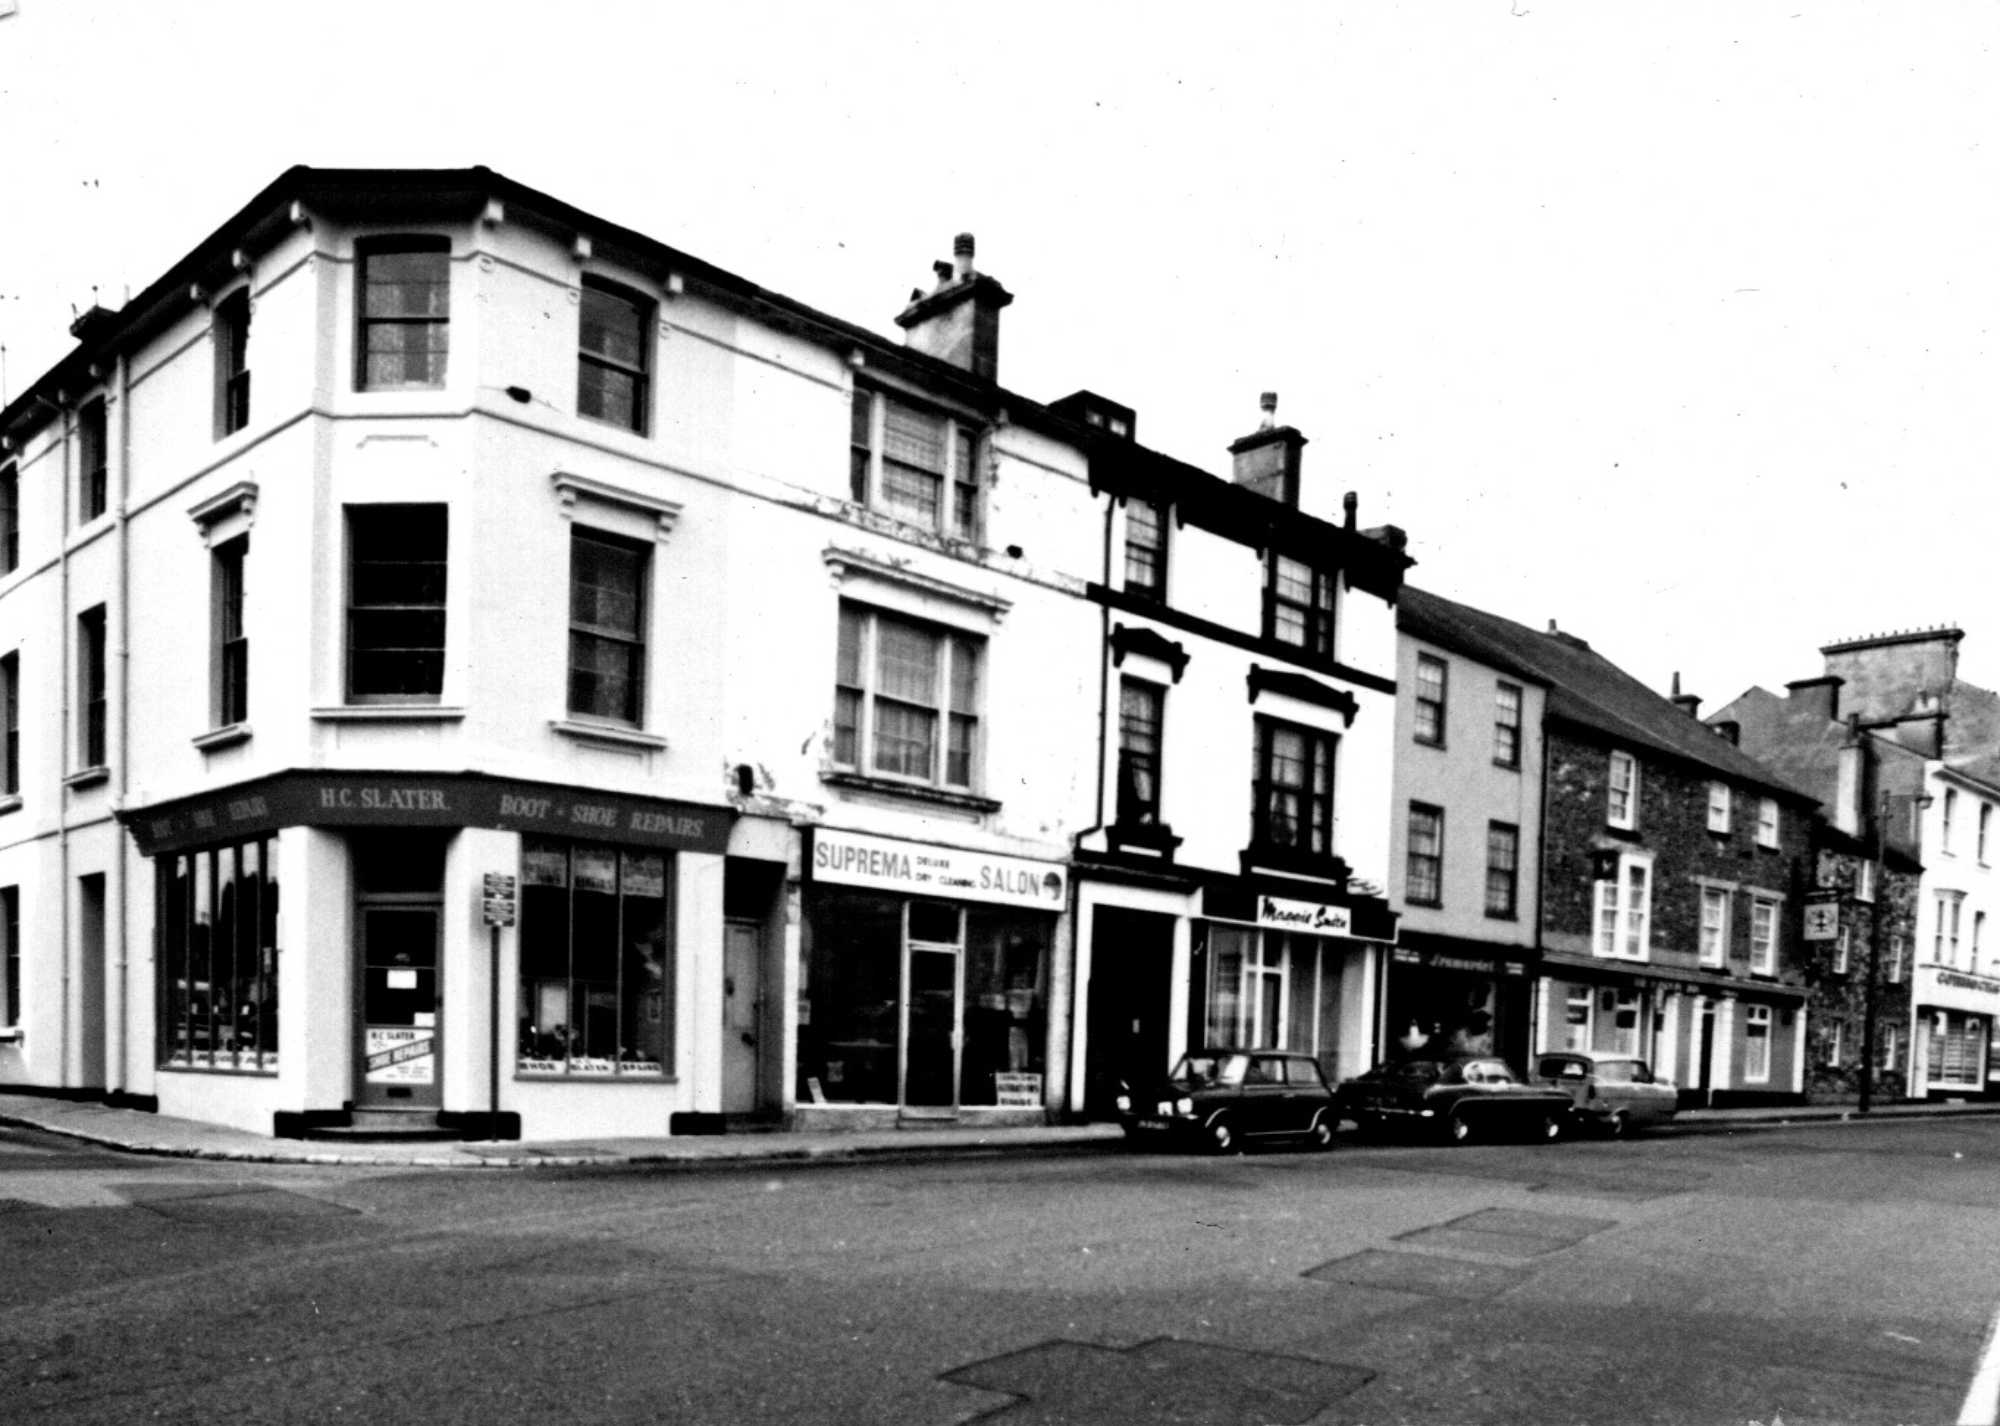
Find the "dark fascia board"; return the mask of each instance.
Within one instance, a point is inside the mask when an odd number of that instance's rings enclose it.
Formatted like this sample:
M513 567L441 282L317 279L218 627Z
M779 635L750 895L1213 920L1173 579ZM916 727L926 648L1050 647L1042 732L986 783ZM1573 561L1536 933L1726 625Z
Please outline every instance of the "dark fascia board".
M1417 562L1411 557L1359 532L1289 507L1196 467L1133 442L1079 426L1089 458L1093 490L1173 505L1178 520L1259 550L1277 550L1322 568L1342 570L1349 584L1394 603L1401 589L1405 571Z
M712 297L791 334L825 345L863 352L863 365L902 377L996 419L1003 411L1007 419L1080 446L1090 429L1051 413L1044 405L875 333L758 286L726 270L521 184L483 166L460 169L326 169L297 165L281 175L181 259L0 412L0 433L25 436L51 417L57 393L94 384L87 369L136 348L153 332L185 310L191 285L212 285L231 269L231 252L256 247L291 226L291 206L379 221L467 221L491 198L505 204L508 220L557 234L590 236L598 250L661 273L676 272Z
M1763 790L1802 806L1816 808L1822 805L1821 799L1769 776L1756 777L1736 767L1701 760L1648 735L1634 725L1618 720L1619 727L1608 726L1612 720L1608 717L1602 722L1590 721L1550 710L1544 720L1551 726L1566 727L1587 735L1589 740L1606 746L1642 750L1648 755Z

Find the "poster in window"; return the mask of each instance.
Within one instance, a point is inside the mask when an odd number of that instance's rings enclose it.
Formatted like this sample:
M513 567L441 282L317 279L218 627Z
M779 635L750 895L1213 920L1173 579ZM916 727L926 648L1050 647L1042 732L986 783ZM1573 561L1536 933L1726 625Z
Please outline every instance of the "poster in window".
M612 849L606 848L579 846L574 851L574 885L577 890L611 894L616 892L617 854Z
M563 847L523 842L521 866L521 880L525 886L567 887L568 883L567 853Z
M633 897L662 898L665 893L665 859L660 854L628 853L623 854L624 868L624 894Z

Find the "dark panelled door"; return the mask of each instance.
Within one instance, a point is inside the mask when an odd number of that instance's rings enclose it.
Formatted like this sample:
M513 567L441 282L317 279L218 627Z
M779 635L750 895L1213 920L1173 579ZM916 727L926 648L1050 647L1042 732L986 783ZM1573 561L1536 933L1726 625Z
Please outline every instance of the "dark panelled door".
M1114 1117L1121 1082L1144 1094L1172 1067L1167 1063L1174 917L1101 905L1095 909L1092 932L1085 1077L1086 1113L1095 1118Z

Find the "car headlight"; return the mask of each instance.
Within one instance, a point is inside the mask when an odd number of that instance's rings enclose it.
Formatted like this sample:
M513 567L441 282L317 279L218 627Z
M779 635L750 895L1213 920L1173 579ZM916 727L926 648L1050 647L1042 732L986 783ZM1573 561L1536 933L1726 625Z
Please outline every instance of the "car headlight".
M1175 1102L1175 1109L1178 1114L1188 1116L1194 1114L1194 1102L1191 1097L1182 1097Z
M1129 1113L1132 1106L1130 1096L1126 1094L1121 1094L1116 1097L1116 1108L1121 1113Z

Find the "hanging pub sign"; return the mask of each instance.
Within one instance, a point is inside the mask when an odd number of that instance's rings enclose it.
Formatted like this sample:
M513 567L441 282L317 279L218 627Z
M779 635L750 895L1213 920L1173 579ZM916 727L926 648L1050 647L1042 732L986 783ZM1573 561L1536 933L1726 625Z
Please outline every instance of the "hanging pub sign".
M1838 939L1839 927L1839 902L1837 896L1816 893L1809 896L1804 907L1804 939L1809 942L1833 941Z

